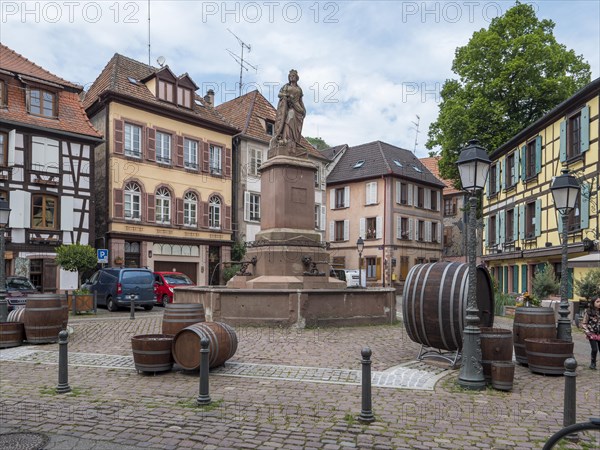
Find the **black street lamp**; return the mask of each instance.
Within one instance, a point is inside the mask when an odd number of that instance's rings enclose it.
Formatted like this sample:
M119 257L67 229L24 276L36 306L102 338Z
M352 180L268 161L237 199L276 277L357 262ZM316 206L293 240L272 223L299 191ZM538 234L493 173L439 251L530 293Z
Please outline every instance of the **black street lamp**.
M557 332L558 339L572 342L571 323L569 319L569 308L567 296L568 284L568 217L571 211L575 208L580 191L580 186L575 178L569 174L569 169L563 169L562 174L554 179L550 188L553 198L555 207L561 216L562 224L562 243L561 276L560 293L561 297L559 309L560 318L558 319Z
M467 237L468 259L468 290L466 323L463 334L462 362L458 382L463 388L475 390L485 389L485 380L481 363L482 359L478 310L476 299L477 278L476 257L476 251L477 243L475 230L476 224L477 192L484 188L491 162L485 149L479 145L479 140L471 140L461 152L457 161L463 189L469 192L468 233Z
M8 224L10 213L10 209L7 201L3 200L0 200L0 322L6 322L8 314L8 306L6 298L6 287L5 264L5 237L4 235L5 229Z
M356 243L357 249L359 256L359 287L363 287L362 284L362 272L361 274L362 268L362 253L364 249L364 242L360 235Z

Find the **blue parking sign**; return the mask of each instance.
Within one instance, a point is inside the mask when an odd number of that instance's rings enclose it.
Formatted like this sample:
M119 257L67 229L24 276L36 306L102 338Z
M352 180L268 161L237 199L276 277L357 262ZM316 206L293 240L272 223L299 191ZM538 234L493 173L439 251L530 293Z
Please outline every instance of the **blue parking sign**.
M107 264L108 262L108 249L97 249L97 255L98 263L101 264Z

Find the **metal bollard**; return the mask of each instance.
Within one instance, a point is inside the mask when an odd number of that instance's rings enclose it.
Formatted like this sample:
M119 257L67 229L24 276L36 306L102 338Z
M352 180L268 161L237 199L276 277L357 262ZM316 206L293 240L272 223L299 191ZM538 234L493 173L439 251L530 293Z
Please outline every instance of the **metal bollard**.
M211 399L209 393L209 339L203 336L200 341L201 348L200 353L199 395L196 402L198 406L211 404Z
M71 388L68 383L68 331L62 329L59 333L59 360L58 365L59 369L58 378L58 384L56 388L56 392L60 394L70 392Z
M130 294L130 320L134 320L135 318L135 303L134 298L135 300L135 294Z
M575 423L576 419L576 373L577 361L573 358L567 358L564 363L565 369L564 375L565 377L563 426L566 427Z
M361 412L358 418L359 421L365 423L370 423L376 421L372 411L371 386L371 359L372 352L369 347L364 347L361 352L362 358L361 365L362 363L362 407Z

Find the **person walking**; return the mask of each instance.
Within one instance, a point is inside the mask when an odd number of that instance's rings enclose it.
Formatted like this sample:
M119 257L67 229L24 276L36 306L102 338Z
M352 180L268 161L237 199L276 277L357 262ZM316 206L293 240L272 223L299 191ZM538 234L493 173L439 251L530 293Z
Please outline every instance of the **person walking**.
M582 322L582 327L586 334L586 338L589 340L591 348L591 362L589 368L595 371L596 367L597 355L599 350L600 342L600 296L592 299L584 314Z

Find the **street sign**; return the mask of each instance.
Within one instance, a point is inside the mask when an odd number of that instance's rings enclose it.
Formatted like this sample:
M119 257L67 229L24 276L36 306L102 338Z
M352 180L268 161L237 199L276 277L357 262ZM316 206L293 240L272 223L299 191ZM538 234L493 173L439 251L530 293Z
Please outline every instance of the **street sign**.
M97 255L98 263L101 264L107 264L108 262L108 249L97 249Z

